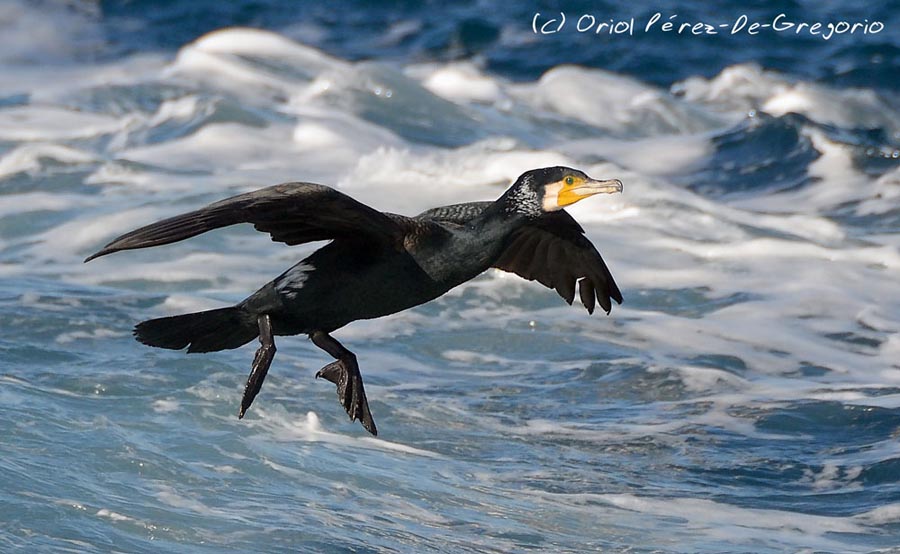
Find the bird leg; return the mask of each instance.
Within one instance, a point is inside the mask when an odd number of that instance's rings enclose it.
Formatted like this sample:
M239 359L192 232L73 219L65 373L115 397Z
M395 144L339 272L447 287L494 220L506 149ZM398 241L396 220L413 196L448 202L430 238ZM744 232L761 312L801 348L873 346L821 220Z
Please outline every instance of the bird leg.
M327 333L320 331L315 331L309 335L314 344L337 360L325 366L316 374L316 378L322 377L336 385L339 401L353 421L358 419L364 428L373 435L377 435L377 430L368 406L361 375L355 355Z
M239 419L243 417L260 390L275 354L276 350L270 317L267 313L257 317L259 329L259 336L260 346L256 352L244 391L239 414Z

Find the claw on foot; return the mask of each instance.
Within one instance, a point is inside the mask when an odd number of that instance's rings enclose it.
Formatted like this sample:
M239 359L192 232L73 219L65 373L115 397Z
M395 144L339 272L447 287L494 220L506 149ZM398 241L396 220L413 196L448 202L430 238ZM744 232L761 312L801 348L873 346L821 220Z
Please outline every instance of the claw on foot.
M355 363L342 360L338 360L325 366L316 374L316 378L321 377L335 384L339 401L353 422L358 420L369 433L377 436L377 429L369 409L361 375Z

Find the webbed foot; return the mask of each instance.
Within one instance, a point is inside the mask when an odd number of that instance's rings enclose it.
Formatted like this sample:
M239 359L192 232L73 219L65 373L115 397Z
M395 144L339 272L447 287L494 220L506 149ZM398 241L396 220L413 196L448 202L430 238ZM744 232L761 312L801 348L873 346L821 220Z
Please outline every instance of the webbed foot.
M335 384L339 401L346 411L352 421L359 420L365 429L373 435L377 435L377 430L369 409L361 375L354 358L350 360L338 360L327 365L316 374L316 378L321 377Z
M333 355L337 360L325 366L316 374L316 378L321 377L335 384L339 401L346 411L352 421L359 420L363 427L370 433L377 436L377 429L369 409L360 371L354 354L347 350L327 333L318 332L310 335L315 344Z
M244 391L238 416L242 419L260 390L275 355L276 349L269 315L265 314L258 317L260 346L256 352Z

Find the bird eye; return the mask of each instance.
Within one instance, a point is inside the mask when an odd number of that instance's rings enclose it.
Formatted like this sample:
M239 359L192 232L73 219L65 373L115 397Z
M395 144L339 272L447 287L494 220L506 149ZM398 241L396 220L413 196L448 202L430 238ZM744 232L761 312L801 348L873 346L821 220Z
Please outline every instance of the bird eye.
M571 176L567 176L565 179L565 184L568 185L572 185L574 182L574 178Z

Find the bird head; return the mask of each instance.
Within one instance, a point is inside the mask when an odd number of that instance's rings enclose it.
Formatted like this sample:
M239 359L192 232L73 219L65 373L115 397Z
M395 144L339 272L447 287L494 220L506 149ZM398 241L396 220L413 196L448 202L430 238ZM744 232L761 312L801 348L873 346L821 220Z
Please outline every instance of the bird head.
M521 175L506 194L508 207L518 212L533 216L539 216L544 213L557 211L590 196L601 193L614 193L623 191L623 184L619 179L597 180L588 177L583 171L561 166L552 167L530 170Z

